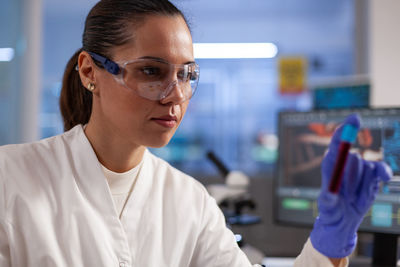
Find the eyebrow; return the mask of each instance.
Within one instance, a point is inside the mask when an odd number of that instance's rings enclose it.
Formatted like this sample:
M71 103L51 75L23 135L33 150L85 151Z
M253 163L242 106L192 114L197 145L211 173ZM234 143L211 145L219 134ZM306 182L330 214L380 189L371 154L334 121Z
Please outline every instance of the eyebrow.
M148 56L144 56L139 58L140 59L150 59L158 61L165 63L171 64L173 64L168 61L164 59L159 57ZM188 64L195 63L195 61L190 61L183 63L184 65Z

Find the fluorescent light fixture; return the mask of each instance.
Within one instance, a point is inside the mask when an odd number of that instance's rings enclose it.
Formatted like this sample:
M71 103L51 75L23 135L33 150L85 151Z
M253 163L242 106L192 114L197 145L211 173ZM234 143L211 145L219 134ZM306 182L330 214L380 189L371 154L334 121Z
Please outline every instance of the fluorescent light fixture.
M0 48L0 62L7 62L11 61L14 57L14 49L12 48Z
M194 43L194 57L197 59L223 59L246 58L272 58L276 56L278 52L277 46L272 43Z

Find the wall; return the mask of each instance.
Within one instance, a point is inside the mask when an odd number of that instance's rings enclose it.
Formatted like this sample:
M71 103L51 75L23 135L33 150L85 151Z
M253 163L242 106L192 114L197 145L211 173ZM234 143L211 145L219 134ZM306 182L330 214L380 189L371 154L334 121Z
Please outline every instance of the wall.
M400 36L399 32L400 18L400 1L396 0L370 0L370 68L371 80L373 84L373 88L371 100L372 106L400 106L400 82L399 78L400 72Z
M12 60L8 62L0 62L0 119L1 123L0 128L0 145L11 143L19 143L33 141L39 139L38 128L38 118L40 102L41 76L40 68L41 64L41 58L42 6L41 0L7 0L1 5L0 16L0 22L3 27L0 28L0 48L8 47L13 48L15 52Z

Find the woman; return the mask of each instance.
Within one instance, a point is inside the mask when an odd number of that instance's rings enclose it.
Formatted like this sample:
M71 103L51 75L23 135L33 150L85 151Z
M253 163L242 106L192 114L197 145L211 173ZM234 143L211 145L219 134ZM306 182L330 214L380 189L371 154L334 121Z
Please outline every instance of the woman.
M184 116L188 103L196 88L200 71L194 61L191 35L183 14L167 0L102 0L95 5L87 17L83 37L83 47L74 54L66 66L60 103L66 133L31 144L5 146L0 149L0 266L165 266L176 267L233 266L242 267L251 265L237 245L232 234L226 227L222 213L202 185L151 154L145 147L161 147L168 143ZM332 232L325 233L324 220L320 220L306 245L296 264L300 266L326 266L346 264L346 254L334 254L340 259L329 259L318 251L326 251L324 245ZM336 246L349 245L339 240ZM328 208L324 218L331 218ZM349 230L352 238L355 231L354 227ZM343 201L344 197L334 201Z

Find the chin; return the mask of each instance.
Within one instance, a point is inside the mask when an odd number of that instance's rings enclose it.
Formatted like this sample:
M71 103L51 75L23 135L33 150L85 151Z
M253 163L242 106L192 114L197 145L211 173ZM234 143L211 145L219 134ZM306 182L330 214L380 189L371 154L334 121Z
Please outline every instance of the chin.
M146 144L147 147L156 148L160 148L166 146L170 141L172 137L164 138L166 137L161 137L154 140L152 140Z
M146 145L146 147L155 148L161 148L167 145L169 143L164 143L166 144L152 144Z

